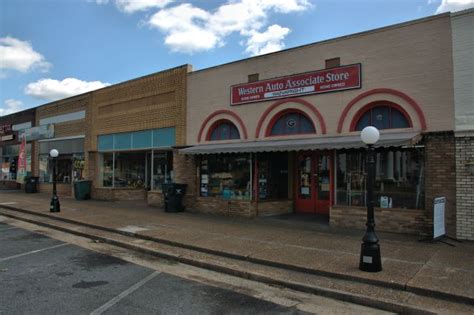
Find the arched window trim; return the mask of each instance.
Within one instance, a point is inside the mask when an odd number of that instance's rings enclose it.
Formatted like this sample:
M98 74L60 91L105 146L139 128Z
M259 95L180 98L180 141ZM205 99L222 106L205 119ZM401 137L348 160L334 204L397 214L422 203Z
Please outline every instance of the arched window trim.
M312 119L303 111L298 109L293 108L289 108L281 111L274 115L268 124L265 133L265 137L275 137L286 136L303 135L316 134L316 127ZM272 135L272 130L277 121L281 118L288 114L299 114L305 117L311 123L314 130L314 132L309 132L292 134L292 133L288 134L284 134Z
M206 141L220 141L233 140L237 140L241 139L241 136L239 128L237 127L235 123L228 119L219 119L212 123L212 125L210 126L206 135ZM211 136L214 130L220 126L221 125L226 123L231 125L237 130L238 134L238 138L233 139L231 138L227 139L223 139L211 140Z
M409 126L408 128L413 128L413 125L412 120L410 116L406 110L404 108L397 104L389 101L375 101L364 106L360 109L357 112L354 116L351 122L350 129L351 133L353 131L357 131L356 128L359 121L366 112L373 109L373 108L380 107L388 107L392 109L394 109L400 112L404 117L407 121ZM388 128L391 129L393 128Z

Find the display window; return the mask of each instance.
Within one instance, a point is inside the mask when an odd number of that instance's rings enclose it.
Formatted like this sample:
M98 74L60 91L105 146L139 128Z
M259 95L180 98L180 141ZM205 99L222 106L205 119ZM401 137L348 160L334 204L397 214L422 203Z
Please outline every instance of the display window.
M70 184L73 179L80 179L80 175L76 171L72 171L75 169L74 165L76 160L83 160L82 154L75 155L75 154L61 154L57 157L56 166L56 182L59 183ZM53 183L53 171L54 163L52 158L49 155L43 154L39 156L39 177L40 182L47 183Z
M225 200L250 200L251 179L250 172L250 168L251 162L249 154L223 154L207 156L201 160L200 167L200 196L205 197L219 197Z
M375 206L383 208L394 208L423 209L425 196L424 187L424 168L423 149L419 148L415 149L397 149L377 149L376 154L376 163L374 191ZM337 153L337 164L336 168L337 176L336 202L340 205L365 206L367 202L366 198L367 170L366 161L367 155L365 150L342 150Z
M2 147L0 158L0 180L7 181L15 181L17 178L18 167L19 145L11 145ZM31 143L26 143L26 149L27 167L26 171L31 173Z
M288 199L289 190L288 187L288 152L276 152L272 153L258 154L257 158L258 168L257 174L258 178L258 200L267 200Z
M101 153L99 156L99 183L104 187L148 189L161 191L162 184L172 182L173 178L173 172L172 153L167 151L128 151L124 152L113 152Z

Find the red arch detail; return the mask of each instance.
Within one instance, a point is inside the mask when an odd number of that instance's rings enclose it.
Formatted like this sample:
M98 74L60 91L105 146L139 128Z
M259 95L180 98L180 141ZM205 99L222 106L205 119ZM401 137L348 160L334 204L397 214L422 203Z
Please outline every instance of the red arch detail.
M279 119L286 114L291 113L298 113L302 115L308 119L311 123L312 124L315 131L315 132L307 133L305 134L316 134L316 127L315 129L314 123L312 120L305 112L298 109L292 108L288 108L281 111L274 115L267 126L265 133L265 137L266 137L272 136L271 133L273 127L277 120ZM297 135L295 134L290 134L293 135Z
M198 138L197 139L198 143L201 142L202 135L206 126L210 120L218 115L228 115L236 119L240 126L243 132L244 139L247 139L248 137L247 131L245 126L241 118L235 113L231 111L227 110L219 110L214 112L207 117L202 124L198 134Z
M383 93L387 94L391 94L399 97L406 101L416 112L418 116L421 126L422 130L426 130L427 126L424 114L421 108L416 101L406 94L402 92L393 89L383 88L376 89L370 90L359 95L350 102L346 107L340 117L338 124L337 132L341 133L345 119L349 111L356 103L362 99L371 95Z
M313 112L316 116L321 127L322 134L326 134L326 126L323 117L317 109L310 103L302 99L296 98L289 98L291 99L286 99L280 100L271 105L262 115L258 123L255 136L257 138L259 138L260 131L262 127L264 121L272 110L276 108L278 106L282 104L291 102L298 103L304 106Z
M355 128L360 118L369 110L376 107L381 106L387 106L395 109L399 111L404 116L408 123L410 128L414 127L413 126L412 120L408 113L407 113L405 109L399 105L390 101L374 101L362 107L354 116L351 122L350 129L350 131L355 131Z

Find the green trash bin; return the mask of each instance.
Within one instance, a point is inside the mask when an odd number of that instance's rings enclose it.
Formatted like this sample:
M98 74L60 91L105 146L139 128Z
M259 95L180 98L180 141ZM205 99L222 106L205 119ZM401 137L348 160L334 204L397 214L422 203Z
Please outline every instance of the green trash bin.
M79 180L74 182L74 191L75 199L78 200L86 200L91 198L90 193L91 195L91 181L89 180Z

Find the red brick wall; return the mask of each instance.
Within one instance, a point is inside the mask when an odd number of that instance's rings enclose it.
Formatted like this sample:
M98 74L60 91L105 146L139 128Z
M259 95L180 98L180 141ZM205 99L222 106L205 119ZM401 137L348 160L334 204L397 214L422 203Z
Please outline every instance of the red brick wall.
M395 208L375 208L376 231L381 231L408 234L420 234L420 229L423 225L425 220L424 210L401 209ZM330 211L330 226L353 228L364 230L366 226L367 211L365 207L341 206L333 206Z
M425 151L425 218L424 227L422 233L427 236L432 236L433 204L434 197L446 196L447 200L445 211L446 229L447 234L452 237L456 237L456 172L455 149L455 140L453 132L443 132L441 133L431 133L424 135Z

